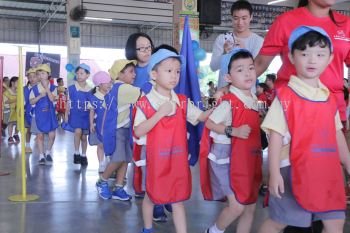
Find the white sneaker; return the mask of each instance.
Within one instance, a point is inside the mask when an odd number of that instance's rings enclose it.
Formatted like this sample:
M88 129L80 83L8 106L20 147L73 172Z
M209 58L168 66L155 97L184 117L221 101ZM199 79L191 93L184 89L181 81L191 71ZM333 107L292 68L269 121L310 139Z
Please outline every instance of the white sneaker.
M105 171L106 167L106 166L102 161L99 165L98 171L99 173L103 173Z

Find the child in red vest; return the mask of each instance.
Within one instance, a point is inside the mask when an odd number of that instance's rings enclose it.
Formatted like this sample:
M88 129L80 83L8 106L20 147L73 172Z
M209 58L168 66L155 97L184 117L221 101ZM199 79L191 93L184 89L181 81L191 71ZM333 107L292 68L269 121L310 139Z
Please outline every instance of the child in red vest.
M146 191L142 206L144 225L143 233L153 232L152 226L153 206L163 204L172 203L174 221L176 232L183 233L187 232L184 203L182 202L190 198L192 186L191 183L191 176L188 159L186 120L195 125L200 121L204 121L208 113L200 110L187 100L186 96L175 93L173 89L177 86L180 76L180 72L185 66L184 57L166 49L161 49L152 55L148 67L148 71L156 84L149 93L141 98L136 105L136 111L134 123L134 135L145 142L141 153L138 158L134 153L135 163L146 163L146 171L142 174L147 174L143 183Z
M269 171L270 175L269 186L270 195L269 204L269 219L265 221L259 232L264 233L275 233L280 232L288 225L303 227L309 227L314 220L322 220L324 227L323 232L339 233L343 231L346 207L344 183L340 161L344 164L346 170L350 173L350 154L347 147L344 135L341 130L342 126L338 112L336 99L324 84L320 82L319 77L333 59L333 49L331 39L323 29L318 27L300 26L293 31L289 39L288 45L290 50L289 59L295 65L297 76L292 75L288 85L277 89L276 96L262 125L262 129L269 135Z
M223 200L228 199L228 206L222 210L214 225L205 231L208 233L223 233L228 226L236 219L239 218L237 232L250 232L254 214L255 207L262 178L262 163L260 135L260 124L258 108L258 98L250 91L256 81L256 75L254 67L254 61L250 52L244 49L234 49L231 53L226 55L222 58L221 71L225 73L225 78L226 82L230 83L229 93L221 97L221 102L209 117L201 142L200 162L201 182L201 186L203 195L206 200Z

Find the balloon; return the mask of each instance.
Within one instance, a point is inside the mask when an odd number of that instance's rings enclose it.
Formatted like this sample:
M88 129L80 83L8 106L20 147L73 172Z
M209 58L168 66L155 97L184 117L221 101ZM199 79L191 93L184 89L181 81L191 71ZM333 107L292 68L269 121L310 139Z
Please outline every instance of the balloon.
M199 48L194 52L194 56L197 61L200 61L205 60L206 56L206 52L203 48Z
M192 40L192 49L195 50L199 48L199 42L195 40Z
M75 75L74 73L70 72L68 73L67 74L67 79L74 79Z
M74 66L72 64L68 63L69 64L66 64L65 68L68 72L72 72L74 70Z

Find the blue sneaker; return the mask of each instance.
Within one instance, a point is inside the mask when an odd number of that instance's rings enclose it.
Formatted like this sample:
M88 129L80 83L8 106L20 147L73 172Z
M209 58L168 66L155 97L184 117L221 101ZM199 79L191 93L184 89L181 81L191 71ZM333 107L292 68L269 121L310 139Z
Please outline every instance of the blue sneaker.
M125 190L121 187L116 187L113 192L112 195L112 199L124 201L128 201L132 199L131 195L127 194Z
M172 213L172 205L170 204L165 204L164 206L167 211L171 213Z
M112 196L112 195L109 189L108 183L106 181L102 181L100 180L96 182L96 187L100 197L101 197L101 198L106 200L111 198Z
M148 229L142 228L144 229L140 232L143 233L152 233L153 232L153 228Z
M168 220L167 216L164 211L163 205L155 205L153 211L153 220L156 222L166 222Z

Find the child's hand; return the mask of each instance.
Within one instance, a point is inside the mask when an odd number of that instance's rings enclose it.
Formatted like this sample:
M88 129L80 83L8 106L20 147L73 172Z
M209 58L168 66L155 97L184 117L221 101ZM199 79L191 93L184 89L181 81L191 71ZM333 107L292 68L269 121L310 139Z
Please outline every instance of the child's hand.
M90 133L94 133L95 132L95 128L93 124L91 125L90 126Z
M234 45L234 42L230 40L226 40L224 44L224 53L227 54L231 51Z
M42 90L44 91L40 93L40 98L45 97L47 92L44 90Z
M173 105L174 105L171 101L167 101L169 102L166 102L160 106L158 110L159 114L163 117L169 115L173 110Z
M251 129L248 124L247 126L246 124L244 125L243 125L237 128L236 127L234 131L233 129L232 136L243 139L247 139L249 137L251 130Z
M282 177L280 173L279 173L275 175L270 175L269 184L269 191L271 195L278 198L282 198L280 194L280 193L284 193L284 182Z

